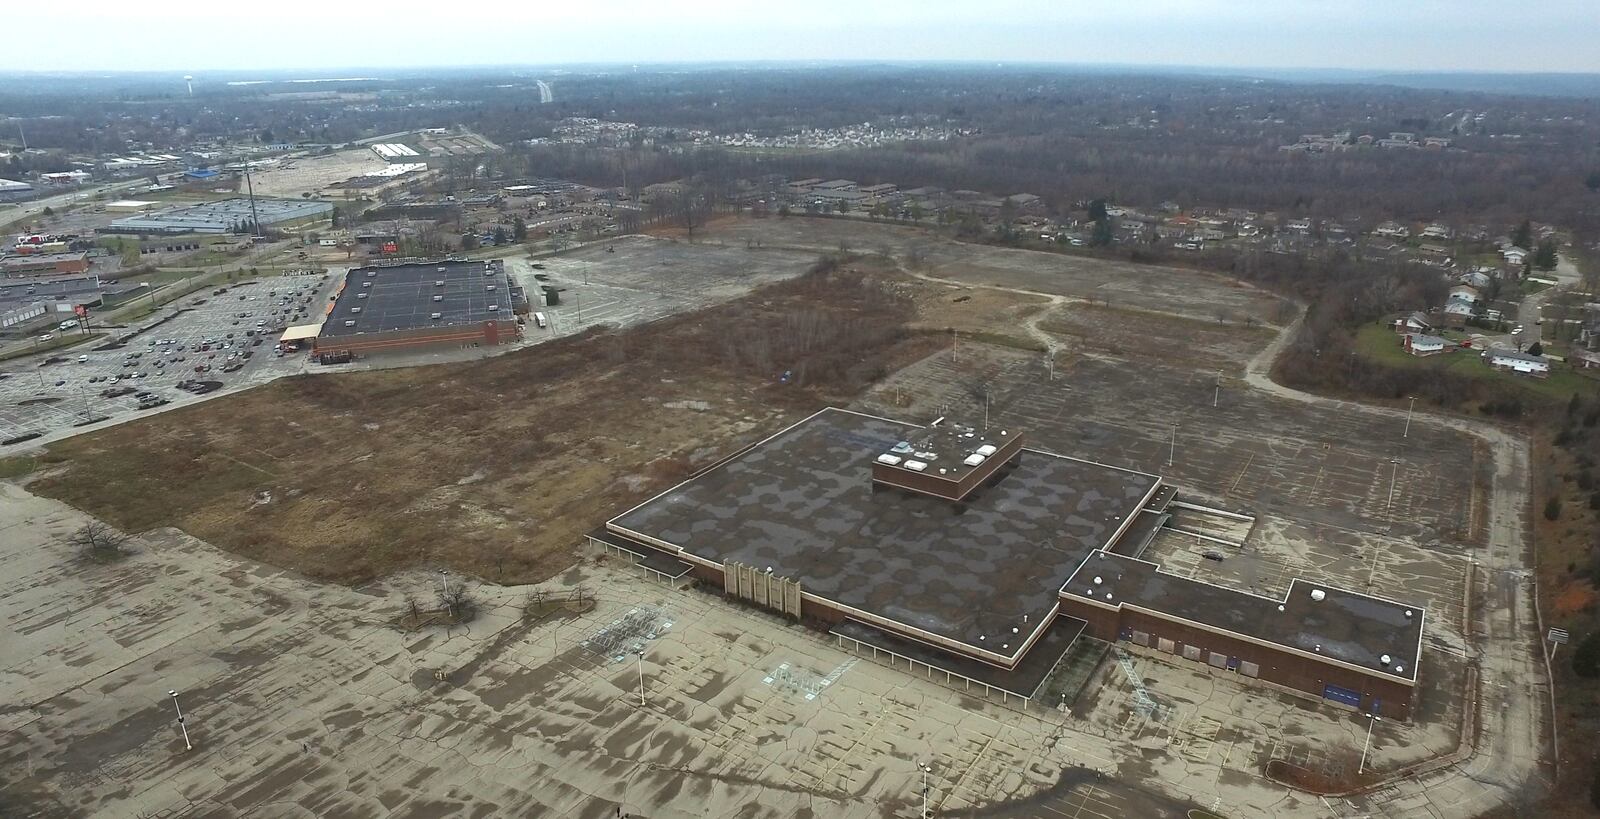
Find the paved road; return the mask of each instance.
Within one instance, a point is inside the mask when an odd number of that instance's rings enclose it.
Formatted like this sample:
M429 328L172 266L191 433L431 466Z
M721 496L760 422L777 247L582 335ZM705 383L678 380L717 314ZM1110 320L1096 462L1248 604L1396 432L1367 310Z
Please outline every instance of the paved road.
M1554 275L1559 284L1525 297L1519 307L1518 318L1525 331L1522 341L1530 345L1535 341L1543 341L1544 326L1539 322L1544 304L1553 296L1576 285L1581 279L1580 272L1567 254L1561 254Z
M1532 580L1533 556L1526 526L1529 506L1529 447L1525 436L1469 419L1417 413L1411 423L1449 428L1479 437L1494 453L1495 467L1490 503L1487 545L1472 555L1477 565L1478 601L1475 605L1469 659L1478 666L1481 731L1478 746L1460 763L1417 778L1402 780L1348 804L1355 811L1371 811L1385 815L1446 817L1476 815L1507 805L1524 816L1548 785L1550 677L1542 656ZM1304 393L1277 383L1270 378L1271 365L1300 328L1299 318L1248 364L1246 379L1251 386L1281 398L1367 416L1379 423L1403 424L1406 410L1372 406Z
M0 210L0 227L4 227L33 218L41 213L47 207L57 210L81 200L89 199L98 194L144 186L150 184L147 176L136 179L88 188L77 189L58 195L24 203L17 209Z

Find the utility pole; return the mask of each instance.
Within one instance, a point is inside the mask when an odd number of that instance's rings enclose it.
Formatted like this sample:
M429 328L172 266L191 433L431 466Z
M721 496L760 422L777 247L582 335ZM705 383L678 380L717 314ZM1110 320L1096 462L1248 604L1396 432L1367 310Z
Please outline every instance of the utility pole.
M1414 396L1409 398L1410 404L1408 408L1403 436L1403 438L1408 438L1409 432L1409 427L1414 409L1415 403L1417 399Z
M952 329L952 361L953 363L958 361L958 344L959 336L958 332Z
M1213 409L1218 406L1220 395L1220 379L1222 374L1221 370L1218 370L1216 376L1214 394Z
M186 751L192 751L193 747L187 732L185 719L178 702L178 695L176 690L169 690L168 694L173 703L177 713L177 721L182 732L186 747Z
M986 385L984 388L984 405L983 428L986 432L989 425L988 421L989 405L989 390Z
M1171 442L1169 450L1169 458L1167 465L1169 469L1172 467L1175 459L1175 452L1176 432L1179 425L1175 422L1171 423L1172 433Z

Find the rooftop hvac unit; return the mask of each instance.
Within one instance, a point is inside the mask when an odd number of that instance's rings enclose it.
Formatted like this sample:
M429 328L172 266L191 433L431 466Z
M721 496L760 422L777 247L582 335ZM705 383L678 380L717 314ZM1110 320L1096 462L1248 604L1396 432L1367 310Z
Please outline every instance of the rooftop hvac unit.
M435 302L442 302L444 296L440 295L434 295L431 299Z
M970 467L975 467L981 464L985 460L985 456L979 453L975 453L970 455L964 460L964 464Z
M442 313L438 312L434 312L430 314L431 319L437 320L442 318Z
M987 457L994 454L998 449L994 446L989 444L985 444L976 449L976 454L985 457Z
M927 464L924 462L916 460L908 460L904 462L904 467L911 470L921 472L927 469Z
M877 458L877 462L892 466L900 464L902 459L890 453L879 454Z
M1326 595L1324 591L1320 589L1313 589L1310 593L1311 600L1319 602L1324 600Z

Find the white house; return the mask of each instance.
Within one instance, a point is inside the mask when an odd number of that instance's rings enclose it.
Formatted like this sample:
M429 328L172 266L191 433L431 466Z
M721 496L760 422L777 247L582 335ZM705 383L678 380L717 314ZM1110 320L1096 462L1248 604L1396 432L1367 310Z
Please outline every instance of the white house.
M1442 311L1445 315L1469 318L1475 314L1474 309L1474 302L1452 297L1447 302Z
M1452 287L1449 293L1449 299L1465 301L1469 303L1475 303L1481 300L1481 293L1474 287L1465 284Z
M1542 356L1536 356L1506 348L1489 350L1487 356L1490 366L1503 369L1507 369L1517 373L1532 375L1536 377L1544 377L1548 375L1550 368L1548 359Z
M1413 333L1404 336L1404 345L1408 352L1415 356L1422 356L1431 355L1443 352L1447 347L1452 346L1448 340L1437 336Z
M1517 246L1513 246L1502 250L1502 256L1507 264L1515 266L1520 266L1526 263L1530 255L1529 251Z

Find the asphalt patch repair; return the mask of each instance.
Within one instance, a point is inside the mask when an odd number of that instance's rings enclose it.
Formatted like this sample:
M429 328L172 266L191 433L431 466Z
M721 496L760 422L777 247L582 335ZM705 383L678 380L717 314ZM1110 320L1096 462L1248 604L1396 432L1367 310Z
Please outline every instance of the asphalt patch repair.
M622 330L602 328L473 363L283 379L262 388L50 445L31 491L65 501L130 532L170 525L245 556L335 582L360 583L418 563L442 563L497 582L539 581L571 565L581 535L611 515L681 479L734 446L826 405L846 403L889 372L928 353L943 340L910 330L916 285L867 260L850 269L824 262L798 278L759 289L736 301Z

